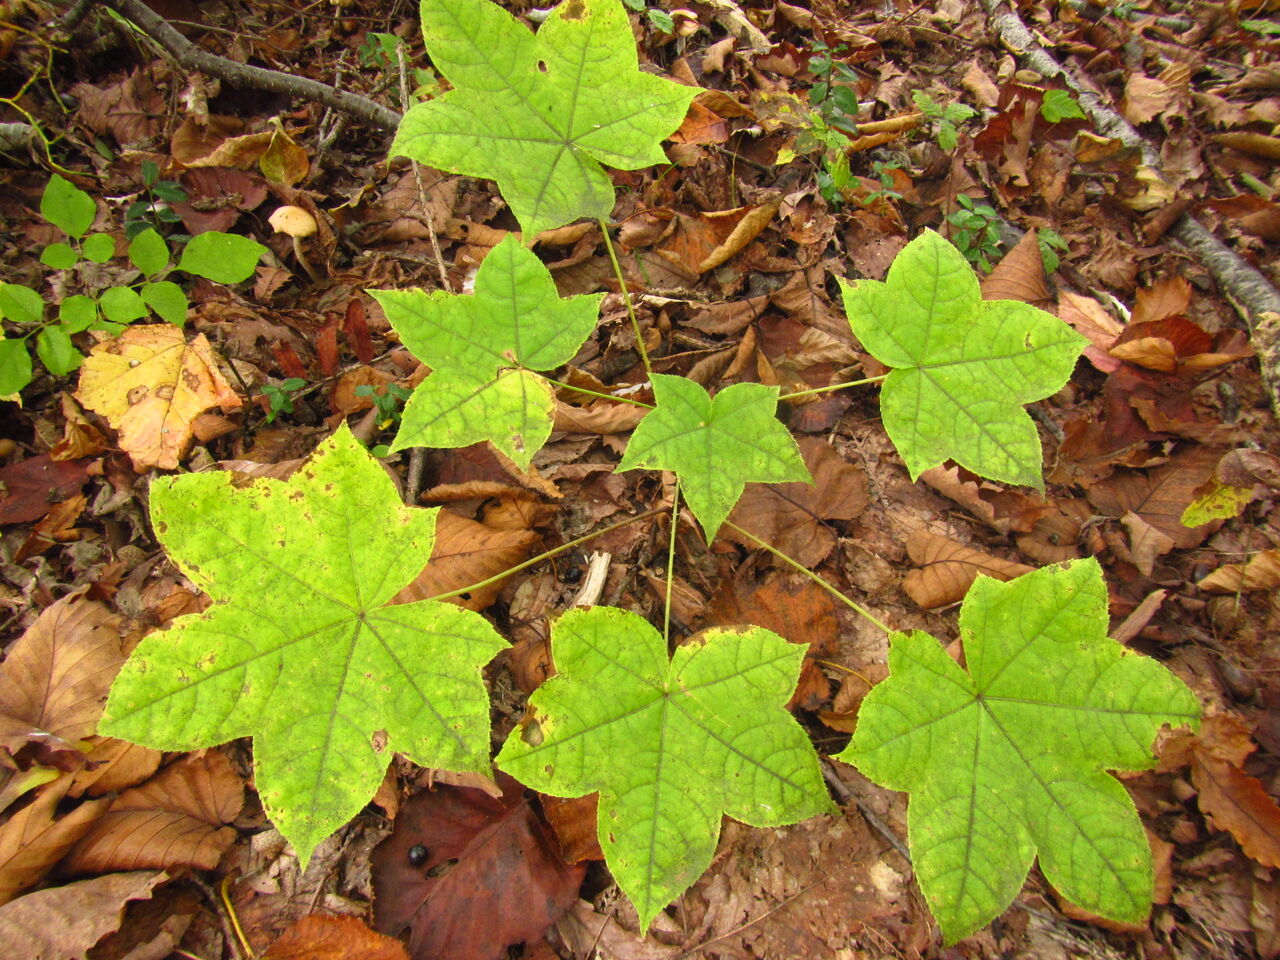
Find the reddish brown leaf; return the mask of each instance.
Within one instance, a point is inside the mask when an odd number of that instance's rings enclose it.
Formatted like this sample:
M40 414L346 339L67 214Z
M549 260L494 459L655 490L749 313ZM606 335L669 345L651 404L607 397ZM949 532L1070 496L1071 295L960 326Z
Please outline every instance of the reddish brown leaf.
M84 462L52 460L49 455L40 455L0 468L0 524L29 522L41 518L57 503L79 492L88 479Z
M371 363L376 355L367 323L364 302L361 298L354 298L348 302L344 318L344 331L358 360L362 363Z
M729 517L730 521L769 543L807 567L814 567L827 557L835 543L835 532L823 521L855 519L867 505L865 476L861 470L846 461L829 445L819 438L806 437L799 440L801 452L814 478L814 483L749 484ZM726 526L724 535L746 546L751 542Z
M1198 544L1220 523L1212 523L1193 528L1184 527L1180 521L1183 510L1195 499L1195 490L1211 476L1222 452L1201 445L1176 453L1167 463L1148 472L1120 469L1108 478L1087 488L1087 497L1101 513L1118 518L1131 511L1172 540L1177 549L1186 549Z
M279 936L267 949L261 960L409 960L402 943L392 938L375 932L355 917L311 914L301 918Z
M1193 782L1199 792L1198 802L1202 813L1211 818L1215 827L1230 832L1248 856L1267 867L1280 867L1280 808L1258 780L1227 761L1197 749L1193 751L1191 769Z
M166 768L143 785L124 791L111 805L107 813L95 822L72 850L59 869L71 874L145 868L167 868L185 865L212 870L235 837L234 829L222 825L237 817L243 804L243 783L223 753L212 749L200 757L188 756Z
M1039 308L1048 309L1052 304L1052 299L1045 280L1043 259L1040 252L1035 230L1028 230L1022 238L997 264L981 284L981 295L983 300L1015 300L1031 304Z
M503 795L499 800L473 789L447 788L417 793L401 809L392 834L373 851L374 929L404 939L414 960L448 957L452 960L496 960L511 944L536 940L575 900L586 867L565 865L554 836L525 799L523 788L510 778L499 774Z
M598 794L592 794L575 798L562 798L539 794L539 798L546 819L555 833L566 861L576 864L588 860L604 861L604 854L599 844L597 830Z

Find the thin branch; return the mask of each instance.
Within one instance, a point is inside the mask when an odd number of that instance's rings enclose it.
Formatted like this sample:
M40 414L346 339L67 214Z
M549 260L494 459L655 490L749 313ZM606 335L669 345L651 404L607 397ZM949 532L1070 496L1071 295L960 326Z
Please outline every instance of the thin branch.
M181 66L189 70L196 70L235 85L286 94L300 99L317 102L352 116L372 126L389 131L396 131L401 118L400 114L365 97L336 89L328 85L306 78L236 62L210 53L193 45L163 18L155 13L140 0L101 0L102 4L114 10L158 43Z

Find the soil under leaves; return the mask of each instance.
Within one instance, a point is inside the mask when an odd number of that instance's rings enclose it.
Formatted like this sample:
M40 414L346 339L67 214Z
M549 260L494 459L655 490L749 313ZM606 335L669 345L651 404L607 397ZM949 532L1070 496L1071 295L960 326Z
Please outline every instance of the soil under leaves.
M34 287L53 303L76 291L37 262L41 247L62 237L38 215L49 159L21 124L39 123L57 164L99 204L96 228L119 236L148 160L187 192L172 230L240 232L272 247L255 280L232 289L198 280L185 333L211 405L184 416L182 439L96 414L72 377L38 376L0 420L0 615L7 641L0 685L0 936L55 956L152 957L404 957L403 947L360 922L403 938L414 958L1085 957L1203 958L1280 956L1280 762L1280 553L1273 381L1277 326L1264 312L1278 274L1276 4L1020 2L1017 15L1096 107L1128 122L1148 147L1120 142L1098 117L1046 119L1045 92L1069 89L1013 53L984 2L660 4L632 19L645 68L706 88L667 147L671 166L619 174L612 221L654 368L716 389L750 380L794 392L881 373L842 318L835 277L882 279L896 252L927 226L957 238L961 194L998 212L984 297L1020 299L1056 313L1092 342L1066 388L1033 408L1046 452L1044 497L939 466L913 484L880 425L875 387L819 394L781 409L818 484L750 485L731 520L789 553L893 627L955 639L954 607L979 572L1002 579L1071 557L1098 556L1111 594L1112 636L1164 662L1198 693L1208 718L1201 733L1165 738L1156 770L1124 779L1147 827L1157 864L1156 905L1147 926L1117 931L1059 900L1035 870L1016 903L983 933L943 949L904 859L905 801L834 762L827 773L843 814L767 831L727 822L713 868L638 938L635 915L598 860L592 800L561 801L396 762L365 812L321 846L305 871L263 814L253 787L250 743L165 755L94 734L109 681L140 636L206 604L159 551L147 521L147 478L169 465L282 477L343 419L370 445L389 443L396 425L362 388L414 387L428 372L396 342L368 288L465 289L481 260L517 225L491 184L385 159L390 134L313 103L184 72L97 6L69 39L52 29L65 5L15 0L0 15L1 280ZM484 446L394 456L387 462L410 502L443 506L433 563L399 600L464 588L561 543L671 503L670 477L614 470L639 409L561 390L552 440L523 472ZM716 624L758 623L810 648L792 708L825 756L845 747L862 697L884 675L885 635L731 532L707 545L691 522L679 525L671 615L679 637ZM334 84L403 111L395 61L377 60L377 32L406 40L409 86L431 82L412 5L384 0L357 6L170 0L150 4L194 44L220 56ZM669 510L455 600L488 616L514 645L487 670L497 747L521 719L527 694L549 675L548 620L582 597L662 618ZM597 331L558 379L596 392L646 380L597 225L578 224L541 234L534 247L563 295L607 291ZM1263 277L1263 300L1240 299L1238 275L1172 239L1188 212ZM951 151L913 94L974 108ZM307 208L320 226L299 248L266 224L282 203ZM1183 511L1211 491L1237 492L1238 517L1184 526ZM289 378L306 382L272 418L271 392ZM1062 239L1048 276L1035 231ZM100 289L122 279L103 271L80 279Z

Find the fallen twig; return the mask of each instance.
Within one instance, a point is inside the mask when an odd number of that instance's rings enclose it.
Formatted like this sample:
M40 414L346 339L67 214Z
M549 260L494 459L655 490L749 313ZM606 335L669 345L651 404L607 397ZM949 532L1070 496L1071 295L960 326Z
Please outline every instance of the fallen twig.
M100 0L104 4L126 18L160 45L180 66L218 78L232 84L281 93L320 103L354 117L372 126L389 131L396 130L401 119L400 114L361 95L339 90L311 79L240 63L212 54L193 45L165 20L139 0Z

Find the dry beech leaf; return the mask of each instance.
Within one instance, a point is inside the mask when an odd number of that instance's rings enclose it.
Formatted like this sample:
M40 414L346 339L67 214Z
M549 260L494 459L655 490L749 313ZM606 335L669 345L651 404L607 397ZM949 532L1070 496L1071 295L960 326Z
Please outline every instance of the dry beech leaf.
M1139 289L1135 296L1135 304L1129 321L1131 325L1157 321L1184 314L1190 306L1192 290L1191 284L1186 278L1179 275L1172 275L1158 280L1149 286Z
M70 798L85 795L97 797L127 789L148 779L158 768L163 754L158 750L109 737L92 737L87 740L88 750L85 755L86 766L74 773L68 792Z
M769 543L807 567L815 567L828 556L835 544L836 534L824 520L855 520L867 506L866 480L862 470L846 461L830 446L817 437L801 437L797 444L815 483L795 482L768 484L749 484L729 517L730 521ZM726 526L722 532L729 539L750 547L752 543Z
M1057 316L1091 341L1083 353L1096 368L1105 373L1113 372L1122 366L1122 362L1109 354L1109 350L1125 329L1102 305L1092 298L1064 291L1059 296Z
M1193 748L1191 769L1193 783L1199 792L1198 801L1202 813L1211 818L1215 827L1230 832L1247 855L1259 863L1272 868L1280 867L1280 808L1259 781L1228 761Z
M110 685L124 660L118 631L121 618L103 605L72 594L47 607L31 627L10 648L0 670L0 716L69 742L81 740L94 734ZM6 744L12 751L17 745L10 739Z
M150 898L154 887L170 878L163 872L139 871L127 873L117 873L33 892L0 907L0 943L23 945L26 960L80 960L103 938L119 928L125 906L130 901Z
M200 333L188 344L182 330L170 324L131 326L119 337L94 346L82 367L76 399L88 408L103 415L119 433L120 447L131 456L138 471L154 466L163 469L176 469L192 436L192 423L200 413L216 405L228 412L239 408L242 402L220 372L208 340Z
M1272 590L1280 585L1280 548L1261 551L1242 564L1228 564L1220 567L1197 582L1198 587L1212 593L1230 594L1253 590Z
M1047 310L1051 309L1052 297L1045 280L1043 260L1040 251L1035 230L1028 230L1022 238L995 266L992 271L981 283L981 297L985 300L1016 300Z
M572 406L557 398L555 407L553 426L554 430L569 433L579 433L607 435L627 432L635 428L648 412L649 408L623 402L598 401L586 407Z
M417 578L402 589L390 602L398 604L425 599L479 582L508 569L529 557L538 538L532 530L500 529L462 517L443 509L437 515L435 545L428 564ZM453 598L449 602L479 612L495 600L504 580Z
M539 800L545 817L556 836L565 860L572 865L588 860L604 861L604 854L599 844L597 827L598 793L575 798L563 798L539 794Z
M103 799L83 803L58 819L54 819L55 809L66 794L68 780L64 778L43 788L31 803L17 811L0 828L0 903L7 903L21 891L39 882L107 809L112 801Z
M355 917L311 914L299 919L276 939L262 956L262 960L409 960L404 947L398 940L375 932Z
M1129 532L1130 550L1132 562L1144 576L1151 577L1156 559L1174 549L1174 541L1134 512L1128 512L1121 518L1121 522Z
M188 756L169 766L146 783L122 792L75 846L59 869L71 874L78 873L185 866L212 869L235 838L235 830L225 825L237 817L243 805L243 782L223 753L213 749L200 756Z
M1004 581L1032 572L1035 568L1006 560L965 546L953 540L919 528L908 537L907 549L911 559L918 567L907 574L903 581L903 588L916 603L927 610L961 600L980 573Z
M1086 494L1089 500L1101 513L1118 518L1132 511L1171 540L1177 549L1186 549L1197 545L1221 523L1210 523L1192 528L1183 526L1180 519L1184 510L1194 499L1197 488L1210 478L1222 454L1221 450L1198 445L1176 454L1166 463L1150 471L1138 471L1121 468L1105 479L1088 487Z

